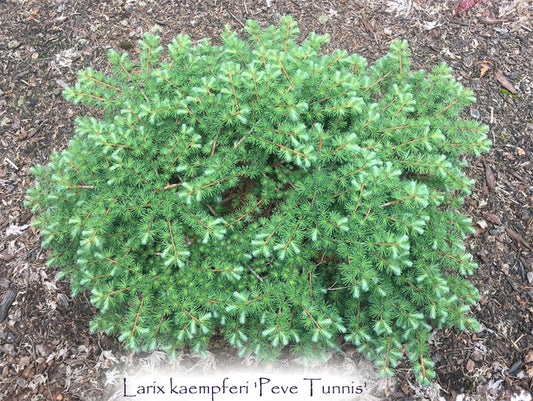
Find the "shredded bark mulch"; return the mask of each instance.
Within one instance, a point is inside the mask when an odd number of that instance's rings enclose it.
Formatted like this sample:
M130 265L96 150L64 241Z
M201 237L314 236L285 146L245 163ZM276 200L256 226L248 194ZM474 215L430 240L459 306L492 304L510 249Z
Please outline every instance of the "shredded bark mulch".
M159 34L164 44L180 33L187 33L195 40L210 38L217 41L225 23L241 33L246 19L256 19L264 26L277 23L281 15L291 14L297 21L303 38L313 31L332 35L326 52L338 48L361 54L372 61L385 54L394 38L409 40L415 68L429 69L444 60L452 67L455 78L475 91L478 101L464 114L489 125L493 146L490 152L469 162L467 174L477 182L461 210L474 221L476 232L465 244L480 265L471 279L483 296L472 312L483 326L479 334L447 329L434 332L431 342L433 357L437 364L437 377L431 387L419 387L408 367L400 367L394 379L380 380L349 344L342 344L342 350L314 369L325 368L362 375L374 384L364 399L488 400L523 399L533 390L533 176L533 81L532 20L533 4L527 0L446 1L402 0L363 1L357 0L277 0L197 1L111 0L104 1L24 0L0 0L0 297L1 303L0 342L0 400L84 400L121 399L117 388L125 372L133 367L148 370L165 366L174 369L206 372L231 364L242 367L258 366L253 360L242 358L220 338L213 339L208 358L202 359L185 351L173 362L162 352L134 355L123 348L116 338L89 331L89 323L95 312L86 295L71 299L68 283L58 278L56 269L45 266L46 252L41 249L39 234L29 226L33 215L23 207L25 192L32 183L29 167L47 162L50 153L64 149L73 134L74 117L91 112L68 103L60 96L63 89L76 81L76 72L89 66L105 70L107 49L114 48L136 53L136 43L145 31ZM288 358L281 365L300 364Z

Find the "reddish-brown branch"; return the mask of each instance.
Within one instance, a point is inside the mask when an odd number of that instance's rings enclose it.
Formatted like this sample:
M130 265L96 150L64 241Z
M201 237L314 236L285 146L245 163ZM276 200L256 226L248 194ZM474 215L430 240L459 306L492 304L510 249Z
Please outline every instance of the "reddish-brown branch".
M176 246L174 241L174 237L172 232L172 228L171 224L170 219L167 219L168 224L169 228L169 231L173 248L174 252L174 257L177 258L178 256L178 254Z
M100 299L111 296L115 294L129 290L132 287L127 287L122 289L113 291L107 294L101 296Z
M67 189L91 189L95 188L91 185L76 185L72 186L68 186Z
M193 314L186 309L180 304L179 303L179 307L192 319L193 319L196 323L201 324L200 320L194 316Z
M289 151L305 158L309 157L308 156L304 154L293 149L287 147L281 144L278 144L270 140L266 140L262 138L261 139L266 141L272 144L281 148Z
M322 328L318 322L317 322L308 309L306 309L301 303L300 305L304 311L310 318L313 322L317 328L318 330L322 330Z
M297 229L300 223L303 218L303 215L298 221L295 226L294 229L291 234L288 240L285 245L284 250L285 251L287 250L293 237L296 232Z
M111 103L116 103L115 101L98 96L82 92L79 93L79 95L88 97L104 102L108 101Z
M248 215L250 213L258 206L262 203L262 200L259 200L253 208L246 213L242 214L241 216L230 223L226 224L227 227L232 225L238 222Z
M459 102L459 99L457 99L447 105L445 108L436 113L435 112L435 117L436 116L443 113L449 109L451 107Z
M386 128L380 130L377 132L385 132L390 130L394 130L408 128L408 125L400 125L402 126L398 126Z
M362 182L359 194L359 198L358 199L357 204L353 212L355 214L357 211L360 205L362 193L365 186L364 182L363 184Z
M274 55L274 56L280 65L280 66L282 69L286 78L290 83L291 85L287 92L294 87L294 85L281 61L277 56L278 55Z
M206 225L202 220L197 218L192 212L186 209L187 213L190 215L194 218L195 218L198 223L208 230L212 232L213 232L213 229Z
M83 79L84 78L91 80L96 83L101 84L107 87L115 90L119 92L123 92L121 91L123 90L115 86L109 84L103 81L97 79L93 77L87 75L83 75Z
M381 77L374 83L370 86L366 88L363 92L365 92L371 89L375 86L377 85L384 79L393 72L391 71L388 72L388 73Z
M236 95L236 91L235 87L233 83L233 79L231 69L228 69L228 73L230 78L230 80L232 87L233 94L235 102L235 103L237 110L240 110L238 100Z
M251 303L254 302L255 302L263 298L262 296L259 296L255 298L247 301L243 304L246 306Z
M420 195L414 194L407 196L400 199L395 200L381 205L381 207L389 206L403 201L406 200L418 197Z
M144 299L142 298L141 297L141 302L137 313L136 316L133 327L131 333L134 338L135 334L135 330L137 326L137 325L140 315L141 310L143 306Z
M398 144L400 145L396 145L392 147L391 148L391 149L395 149L401 146L405 146L416 142L422 141L428 139L427 137L424 137L420 138L414 139L404 143Z
M164 319L165 315L166 314L162 314L155 331L154 334L157 337L162 323Z

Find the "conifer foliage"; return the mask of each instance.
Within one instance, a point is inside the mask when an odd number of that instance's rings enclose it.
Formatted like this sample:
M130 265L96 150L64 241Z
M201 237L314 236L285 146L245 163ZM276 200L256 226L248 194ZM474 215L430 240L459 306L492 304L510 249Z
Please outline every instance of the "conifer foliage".
M432 328L451 327L476 330L478 324L469 314L469 306L478 301L478 292L464 277L476 267L461 241L472 229L470 220L456 211L473 182L462 173L464 153L477 155L489 148L485 127L457 115L474 100L473 93L455 81L445 63L428 72L411 70L408 43L394 41L389 53L371 65L362 57L339 50L327 55L319 51L329 38L312 33L303 43L297 42L298 27L290 17L283 17L279 26L262 30L256 21L246 23L247 39L242 39L227 27L218 46L206 40L194 46L188 36L180 35L169 44L166 54L157 36L144 35L137 60L110 50L107 74L89 68L79 73L79 81L64 93L69 100L96 108L99 117L78 117L76 134L65 151L52 155L48 166L33 167L36 183L28 192L27 204L37 215L34 224L42 233L43 247L50 248L49 264L58 266L71 281L74 294L87 289L98 312L90 327L117 334L130 349L179 351L184 345L201 354L215 332L221 332L230 344L261 358L275 358L284 346L306 358L337 348L340 334L375 362L383 374L391 374L401 358L408 358L419 380L427 383L435 374L427 345Z

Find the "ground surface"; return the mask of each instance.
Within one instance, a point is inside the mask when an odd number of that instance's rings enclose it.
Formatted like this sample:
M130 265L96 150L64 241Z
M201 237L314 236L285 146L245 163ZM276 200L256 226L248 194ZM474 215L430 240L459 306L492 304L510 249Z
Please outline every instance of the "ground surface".
M9 288L17 295L6 320L0 324L0 399L13 400L93 400L113 398L113 388L123 369L136 364L148 368L168 363L164 353L132 356L115 338L89 332L88 324L95 312L85 296L71 299L68 283L57 279L55 269L45 267L46 254L40 248L40 236L28 226L32 215L22 207L25 192L32 181L28 168L37 163L45 163L51 152L64 149L73 133L73 117L88 112L68 104L61 96L62 88L75 82L77 70L90 66L106 68L106 52L109 47L135 52L135 44L144 31L159 33L165 44L178 33L189 33L194 40L218 37L225 23L241 32L245 19L256 18L263 26L276 23L281 15L290 14L298 21L303 36L312 31L331 34L329 49L341 48L362 54L371 61L385 54L393 38L404 38L410 41L415 66L428 69L442 60L450 64L457 79L474 90L479 101L464 113L491 126L492 151L470 162L467 174L477 181L462 211L476 223L476 234L467 240L467 246L480 265L472 279L483 296L472 312L484 327L478 334L448 330L436 331L431 343L438 374L433 387L423 390L415 384L411 371L400 368L397 377L377 385L370 396L393 399L478 400L509 399L512 393L532 389L533 363L533 174L533 49L533 4L526 0L485 0L468 11L453 15L459 1L386 0L378 1L338 0L311 1L295 0L178 1L120 0L96 1L83 0L0 0L0 301ZM252 366L255 362L240 358L222 341L213 341L210 355L206 360L185 354L174 363L173 368L208 371L232 361L237 366ZM343 345L341 352L332 355L326 365L339 369L359 371L368 368L349 345Z

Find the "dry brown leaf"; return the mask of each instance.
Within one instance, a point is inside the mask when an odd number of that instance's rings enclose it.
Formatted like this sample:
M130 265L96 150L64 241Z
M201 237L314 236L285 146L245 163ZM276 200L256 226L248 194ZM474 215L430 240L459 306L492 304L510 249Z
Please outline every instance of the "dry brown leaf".
M468 373L472 373L475 367L475 362L470 359L467 361L466 368L466 369Z
M24 356L20 358L18 362L18 368L19 370L23 370L28 364L29 366L30 361L30 357L28 356Z
M361 21L366 31L372 33L370 32L374 32L374 28L372 23L363 15Z
M46 345L42 344L36 344L35 348L36 348L37 353L41 355L42 357L46 357L50 354L50 350Z
M526 356L524 358L524 363L526 366L526 372L529 378L533 378L533 350L530 350Z
M23 377L26 379L30 379L34 376L35 372L35 370L34 363L30 363L25 369L22 374L22 378Z
M489 164L487 163L485 163L485 172L486 182L489 189L490 190L492 191L494 189L495 185L496 182L495 177Z
M408 384L404 380L401 385L400 387L402 391L405 395L409 395L410 393L410 389Z
M526 247L526 248L531 249L531 246L520 234L513 230L509 228L506 228L506 231L510 238L521 244Z
M480 220L478 221L477 221L476 225L477 225L483 230L484 230L488 227L488 223L484 220Z
M489 258L489 254L487 250L486 249L482 249L476 254L485 262L487 262Z
M495 73L495 77L498 81L502 87L503 87L513 94L517 94L518 92L514 86L512 84L505 76L501 70L496 70Z
M501 225L501 221L499 217L493 213L489 211L487 211L482 213L483 217L490 222L496 225Z
M533 363L533 350L530 350L526 356L524 358L524 363L526 364Z
M21 235L23 231L27 229L31 225L27 224L21 226L17 226L14 224L12 224L6 229L5 234L7 236L13 235L16 236Z
M480 75L479 78L482 78L490 69L490 65L483 63L481 65Z

